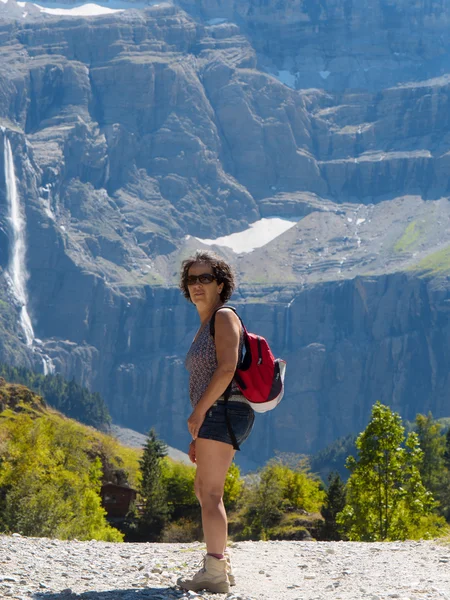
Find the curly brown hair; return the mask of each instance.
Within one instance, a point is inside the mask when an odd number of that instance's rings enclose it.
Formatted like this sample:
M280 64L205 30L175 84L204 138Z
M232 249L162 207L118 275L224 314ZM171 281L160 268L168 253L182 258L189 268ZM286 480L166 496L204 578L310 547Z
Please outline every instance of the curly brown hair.
M187 276L192 265L199 263L205 263L211 266L213 273L216 278L218 284L224 284L220 296L221 300L224 304L229 300L235 288L235 279L233 271L230 265L220 257L214 253L209 251L198 250L194 255L184 260L181 267L180 280L179 286L185 298L191 301L190 295L188 290L187 281Z

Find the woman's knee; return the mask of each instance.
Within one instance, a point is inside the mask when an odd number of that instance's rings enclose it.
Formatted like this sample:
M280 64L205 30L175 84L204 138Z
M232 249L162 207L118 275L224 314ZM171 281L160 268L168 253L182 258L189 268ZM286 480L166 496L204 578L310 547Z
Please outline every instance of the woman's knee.
M195 487L195 492L198 499L203 508L214 508L218 507L222 504L223 500L223 489L219 489L200 482L196 482Z

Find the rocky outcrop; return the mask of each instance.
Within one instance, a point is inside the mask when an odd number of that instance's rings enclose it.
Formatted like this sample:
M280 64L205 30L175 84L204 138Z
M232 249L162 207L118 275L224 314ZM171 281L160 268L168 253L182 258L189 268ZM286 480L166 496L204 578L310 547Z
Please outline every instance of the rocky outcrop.
M441 2L400 2L325 0L319 4L305 0L286 3L224 0L170 3L108 16L60 18L33 12L28 16L12 1L0 5L0 142L5 134L12 144L17 182L27 224L28 305L39 347L50 356L57 371L103 394L117 423L146 432L152 423L169 444L182 446L188 441L184 423L189 413L184 356L197 327L195 313L175 289L180 261L199 244L195 237L213 238L240 230L262 217L281 216L299 220L293 228L269 244L243 257L222 249L238 269L240 284L236 302L250 328L267 335L277 353L288 360L287 398L275 413L258 419L255 434L248 443L248 457L260 463L277 450L313 452L339 436L362 428L375 399L390 403L407 418L430 409L436 417L446 415L448 320L450 253L448 185L449 139L449 51L446 42L450 10ZM1 359L40 367L42 354L22 344L17 307L2 276L0 288ZM8 267L11 235L6 212L3 144L0 143L0 268Z
M338 437L363 429L376 399L388 404L412 421L418 412L431 412L437 417L447 415L448 359L450 294L447 286L400 274L381 277L369 277L291 289L288 303L278 291L279 301L253 303L244 285L237 305L250 330L257 331L270 339L274 352L288 361L286 397L275 412L257 417L255 433L246 444L246 458L260 464L278 451L314 452ZM151 422L170 445L183 448L189 441L185 423L190 411L184 357L198 325L195 310L174 290L144 288L133 296L113 294L99 282L90 290L94 296L82 303L90 307L89 324L76 334L73 324L79 324L76 308L67 296L59 296L57 305L67 305L62 320L53 325L60 337L74 340L73 348L57 340L46 345L46 351L52 356L58 370L88 384L107 398L113 420L133 429L144 431ZM41 334L48 338L52 332L42 324ZM259 298L269 295L270 290L259 289Z

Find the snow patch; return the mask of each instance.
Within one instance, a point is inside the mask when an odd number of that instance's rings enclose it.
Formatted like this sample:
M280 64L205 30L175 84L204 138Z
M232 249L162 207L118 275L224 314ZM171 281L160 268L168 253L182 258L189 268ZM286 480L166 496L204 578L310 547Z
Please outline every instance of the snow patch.
M280 70L282 71L278 71L278 73L274 75L280 82L289 87L293 89L296 89L296 84L297 74L294 74L287 70Z
M229 20L225 18L213 18L209 20L208 19L207 24L212 26L217 25L219 25L227 22Z
M46 14L64 16L96 16L105 15L123 12L132 9L144 9L150 6L158 6L160 2L146 2L142 1L132 2L128 2L121 0L113 0L109 2L82 3L72 5L68 7L67 3L51 2L51 4L41 3L30 3L21 1L16 3L19 7L28 9L31 5L36 8L41 12ZM22 16L25 17L30 13L27 9ZM0 0L5 5L9 0Z
M76 16L97 16L121 12L125 9L114 9L92 3L88 3L70 8L48 8L41 5L35 4L43 13L53 15ZM17 3L20 5L26 3Z
M324 79L327 79L328 77L331 73L330 71L319 71L320 76Z
M207 239L195 238L199 241L207 245L216 245L231 248L236 254L248 253L267 244L283 233L287 231L294 226L299 221L277 218L264 218L249 225L249 228L241 232L235 233L215 239Z

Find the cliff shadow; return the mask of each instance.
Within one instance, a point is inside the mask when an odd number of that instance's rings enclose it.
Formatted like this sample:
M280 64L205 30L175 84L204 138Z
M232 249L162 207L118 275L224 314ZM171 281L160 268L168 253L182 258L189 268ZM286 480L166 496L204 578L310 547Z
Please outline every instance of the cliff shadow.
M177 587L147 587L149 588L129 589L113 589L105 591L87 591L78 593L70 590L64 590L60 592L36 592L32 595L33 600L105 600L176 600L185 596L186 592Z

